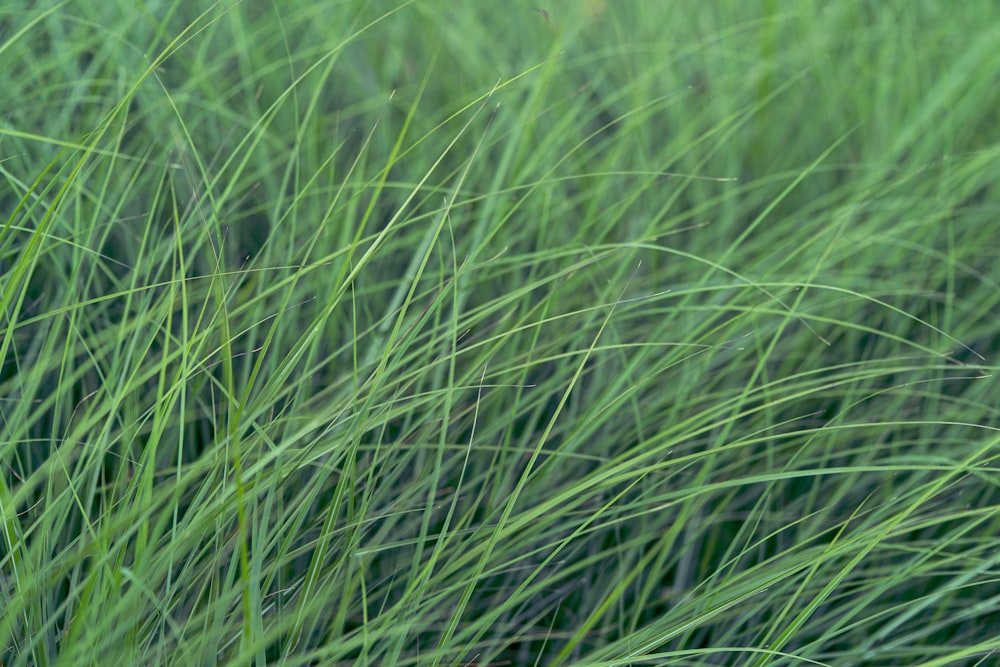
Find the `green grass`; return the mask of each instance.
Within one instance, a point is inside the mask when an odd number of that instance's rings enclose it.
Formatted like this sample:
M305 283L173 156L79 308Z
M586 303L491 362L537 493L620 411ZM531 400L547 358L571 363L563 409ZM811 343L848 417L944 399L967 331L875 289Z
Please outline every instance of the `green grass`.
M0 533L0 665L480 665L604 667L649 665L850 666L994 665L1000 654L1000 399L994 378L1000 343L1000 86L1000 32L993 3L873 2L550 2L547 19L529 3L382 1L174 3L7 2L0 11Z

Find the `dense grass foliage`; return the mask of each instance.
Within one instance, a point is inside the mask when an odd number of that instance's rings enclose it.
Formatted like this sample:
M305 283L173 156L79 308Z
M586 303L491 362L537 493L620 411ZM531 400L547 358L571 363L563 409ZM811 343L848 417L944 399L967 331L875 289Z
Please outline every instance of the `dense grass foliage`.
M986 665L1000 662L1000 397L994 377L1000 345L1000 29L992 2L554 0L537 9L529 3L449 1L11 2L0 11L0 665L480 665L601 667L651 665Z

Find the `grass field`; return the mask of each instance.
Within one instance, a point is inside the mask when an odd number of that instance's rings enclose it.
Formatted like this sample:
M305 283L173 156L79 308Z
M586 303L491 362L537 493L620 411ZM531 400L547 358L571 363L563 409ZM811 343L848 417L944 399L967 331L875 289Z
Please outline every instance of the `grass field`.
M0 11L0 665L576 666L918 666L1000 665L1000 238L1000 30L994 2L586 0L499 2L314 0L9 2Z

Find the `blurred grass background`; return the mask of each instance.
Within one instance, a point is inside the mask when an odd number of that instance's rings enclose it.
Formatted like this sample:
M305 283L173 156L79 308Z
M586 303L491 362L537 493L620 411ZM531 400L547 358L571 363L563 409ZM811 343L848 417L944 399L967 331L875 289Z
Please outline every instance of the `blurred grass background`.
M641 0L528 3L384 2L8 2L0 10L0 303L0 665L59 665L988 665L999 648L996 353L999 347L1000 30L991 2L664 2Z

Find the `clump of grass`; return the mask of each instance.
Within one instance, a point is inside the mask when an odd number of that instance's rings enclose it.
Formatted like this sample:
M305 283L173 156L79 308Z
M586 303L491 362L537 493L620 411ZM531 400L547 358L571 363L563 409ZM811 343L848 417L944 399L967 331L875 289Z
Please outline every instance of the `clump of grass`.
M427 2L301 3L213 5L198 15L179 2L150 14L125 3L12 7L0 12L0 48L8 94L0 104L2 335L0 339L0 663L7 665L151 664L416 665L987 665L998 652L997 410L992 372L998 337L997 157L996 33L985 1L959 12L892 1L872 15L863 2L776 4L591 3L534 10Z

